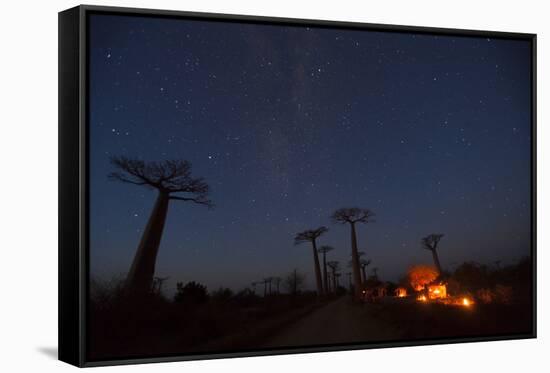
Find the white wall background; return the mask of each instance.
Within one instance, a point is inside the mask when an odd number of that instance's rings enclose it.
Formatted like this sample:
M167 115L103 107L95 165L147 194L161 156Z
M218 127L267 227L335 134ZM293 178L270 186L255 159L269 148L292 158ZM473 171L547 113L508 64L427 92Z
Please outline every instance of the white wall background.
M54 359L57 347L57 12L78 4L73 1L13 1L3 1L0 25L0 228L0 370L4 372L67 371L73 368ZM107 368L114 371L136 372L157 371L216 372L222 371L261 372L302 371L333 372L345 369L374 372L395 371L433 371L458 372L483 370L506 372L548 369L549 333L548 285L550 266L546 249L550 241L548 226L549 197L546 192L550 190L548 110L545 104L549 102L549 75L545 67L550 66L550 25L544 0L491 1L463 0L450 2L433 0L356 1L244 0L159 0L105 1L95 0L94 4L211 12L443 27L538 33L538 176L538 208L539 212L538 263L539 336L537 340L494 342L407 348L236 359Z

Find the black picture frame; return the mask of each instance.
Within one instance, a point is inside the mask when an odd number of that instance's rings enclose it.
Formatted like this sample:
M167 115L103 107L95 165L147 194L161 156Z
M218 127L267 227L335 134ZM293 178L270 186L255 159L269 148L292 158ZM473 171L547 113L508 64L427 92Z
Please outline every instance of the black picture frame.
M59 13L59 175L59 360L80 367L222 358L271 355L424 345L536 338L536 181L536 35L532 34L408 26L387 25L318 20L265 17L112 7L81 5ZM446 338L417 341L403 341L387 343L371 343L260 350L198 355L185 355L94 361L88 360L86 352L87 334L88 252L89 233L88 228L89 193L88 154L88 108L87 104L88 68L87 48L88 44L87 17L96 13L118 15L133 15L228 22L292 25L406 33L410 32L443 35L470 36L530 41L532 54L531 91L531 209L532 309L532 332L524 334L504 336L487 336L450 339Z

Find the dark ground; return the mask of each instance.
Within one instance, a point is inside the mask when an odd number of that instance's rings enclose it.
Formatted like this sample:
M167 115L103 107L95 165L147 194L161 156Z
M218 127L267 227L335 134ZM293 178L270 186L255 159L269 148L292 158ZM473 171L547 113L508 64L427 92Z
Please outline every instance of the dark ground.
M376 304L371 303L359 305L355 304L346 296L328 304L269 338L262 346L268 347L295 346L306 346L330 344L380 342L461 337L498 336L529 333L531 329L531 313L529 306L518 304L514 305L492 304L476 304L469 307L451 306L433 303L427 304L408 299Z
M353 304L349 296L343 296L338 299L323 306L308 316L279 331L265 341L261 346L274 348L284 346L303 346L325 344L358 343L368 341L377 341L399 339L402 333L388 322L381 322L376 315L365 311L365 307Z
M284 298L266 299L266 304L242 309L227 305L209 305L188 309L172 303L162 303L148 309L147 313L137 310L113 310L99 313L103 318L96 320L96 326L102 325L101 329L91 327L90 359L101 359L156 356L165 356L169 354L194 354L344 344L401 341L459 337L498 336L529 333L531 329L531 311L529 305L477 304L467 307L419 303L412 299L397 299L392 297L381 303L353 304L348 294L337 298L321 301L310 298L295 304L285 303Z

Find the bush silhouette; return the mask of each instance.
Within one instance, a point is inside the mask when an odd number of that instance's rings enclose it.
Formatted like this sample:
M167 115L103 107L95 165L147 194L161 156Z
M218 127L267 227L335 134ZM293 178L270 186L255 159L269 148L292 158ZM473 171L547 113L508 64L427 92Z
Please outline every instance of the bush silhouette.
M234 295L232 290L228 288L226 288L220 287L219 289L212 292L211 297L213 301L221 303L225 303L230 301Z
M206 286L193 281L188 283L184 286L182 282L177 282L177 289L176 293L174 297L174 301L178 303L197 304L202 304L208 301L209 297Z

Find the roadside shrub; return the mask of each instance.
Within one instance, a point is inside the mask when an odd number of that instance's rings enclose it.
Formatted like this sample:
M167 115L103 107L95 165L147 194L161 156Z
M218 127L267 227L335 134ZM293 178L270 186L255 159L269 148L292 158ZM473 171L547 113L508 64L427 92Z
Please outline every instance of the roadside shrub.
M512 303L513 297L513 291L512 287L508 286L500 285L500 284L496 286L495 291L495 298L498 303L508 304Z
M487 304L488 304L492 303L495 299L495 294L492 290L487 288L484 288L477 291L476 296L477 300L482 303Z
M178 303L193 304L202 304L206 303L209 299L209 297L206 286L193 281L188 283L184 286L182 282L177 282L177 289L176 293L174 297L174 302Z

